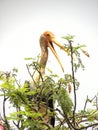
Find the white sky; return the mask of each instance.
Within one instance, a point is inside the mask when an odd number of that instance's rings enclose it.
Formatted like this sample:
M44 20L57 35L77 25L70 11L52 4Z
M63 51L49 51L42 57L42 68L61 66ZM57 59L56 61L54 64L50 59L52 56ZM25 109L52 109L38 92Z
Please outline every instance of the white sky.
M52 31L56 36L58 40L64 43L64 41L60 38L63 36L68 35L66 34L71 34L76 36L75 41L78 43L82 44L86 44L87 46L86 50L90 53L91 58L88 58L84 56L83 59L86 68L84 72L80 71L78 74L78 78L81 84L78 93L78 106L84 107L82 106L84 103L84 100L88 94L91 98L92 97L98 92L98 81L97 77L98 67L98 60L97 56L98 48L98 39L97 35L98 31L98 1L96 0L40 0L35 0L37 1L31 0L0 0L0 70L10 70L14 67L19 68L20 74L21 79L29 78L27 72L25 64L28 63L24 61L25 56L26 57L35 57L40 53L39 40L40 35L45 31L48 30ZM62 75L63 75L61 69L52 54L50 54L47 66L48 67L55 73ZM65 69L65 73L68 73L70 68L69 65L68 59L69 59L66 54L58 49L61 60Z

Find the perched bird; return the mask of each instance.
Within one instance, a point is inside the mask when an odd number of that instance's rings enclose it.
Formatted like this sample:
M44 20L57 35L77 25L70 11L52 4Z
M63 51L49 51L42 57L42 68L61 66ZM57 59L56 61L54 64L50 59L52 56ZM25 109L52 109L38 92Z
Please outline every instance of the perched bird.
M63 50L69 55L70 55L70 52L66 49L68 48L66 48L61 44L57 41L53 33L49 31L47 31L43 33L40 37L40 41L41 53L41 57L39 63L40 65L39 70L38 70L34 73L32 82L31 83L31 90L35 90L36 89L35 85L36 86L35 84L40 81L41 76L44 76L45 72L45 68L47 63L48 57L48 48L50 48L50 49L56 58L59 63L62 70L64 73L64 69L62 65L58 55L57 54L55 49L53 43L55 44ZM54 107L53 100L52 98L48 100L47 104L51 112L52 110L53 112ZM51 116L50 123L54 128L55 120L54 116ZM44 102L46 102L46 97L43 97L42 100ZM49 92L48 96L50 96L54 93ZM44 107L44 112L45 110L45 106L40 109L41 112Z
M40 78L41 74L43 76L45 73L45 68L47 63L48 57L48 48L50 48L50 49L56 58L59 63L62 70L64 73L64 69L60 60L58 54L57 54L55 49L53 43L59 47L63 50L69 55L70 55L70 52L66 49L68 48L66 48L56 40L55 36L52 32L48 31L44 32L40 37L40 42L41 52L41 56L39 64L41 65L39 70L35 72L33 76L33 80L31 82L31 89L35 89L34 88L35 83L39 81L41 77Z

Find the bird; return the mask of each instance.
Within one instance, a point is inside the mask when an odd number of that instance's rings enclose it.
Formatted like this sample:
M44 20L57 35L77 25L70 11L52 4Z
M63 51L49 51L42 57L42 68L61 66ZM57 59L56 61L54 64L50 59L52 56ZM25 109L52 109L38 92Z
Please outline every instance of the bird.
M36 89L35 85L36 87L36 83L40 81L42 75L42 78L45 74L45 70L48 59L49 51L48 53L49 49L50 49L54 55L58 62L63 72L64 72L64 69L61 62L59 57L54 47L54 43L56 45L64 51L69 55L70 55L70 53L67 49L67 48L64 47L61 43L57 41L55 35L50 31L46 31L42 34L41 35L39 41L41 49L41 55L40 59L39 64L40 65L39 70L36 71L33 76L33 79L30 84L30 89L34 91ZM53 98L52 98L48 100L47 104L50 109L50 111L53 111L54 107L53 100ZM51 116L50 122L50 126L51 124L54 128L55 122L55 117L53 116ZM46 102L46 97L43 97L42 100L44 102ZM54 93L49 92L48 96L50 96ZM40 96L38 99L39 101ZM42 108L42 110L44 106L45 107L44 105ZM41 109L40 111L42 111Z
M34 73L33 78L33 80L31 82L31 88L33 91L36 81L37 83L40 79L42 75L43 77L45 73L45 70L48 58L49 52L48 53L48 48L51 50L58 62L63 72L64 72L64 69L61 62L59 57L54 47L53 43L59 47L59 48L63 50L69 55L71 55L69 51L68 52L67 48L64 47L61 43L56 40L55 36L52 32L48 31L45 31L40 37L39 41L40 43L41 53L41 57L39 63L40 65L40 69Z

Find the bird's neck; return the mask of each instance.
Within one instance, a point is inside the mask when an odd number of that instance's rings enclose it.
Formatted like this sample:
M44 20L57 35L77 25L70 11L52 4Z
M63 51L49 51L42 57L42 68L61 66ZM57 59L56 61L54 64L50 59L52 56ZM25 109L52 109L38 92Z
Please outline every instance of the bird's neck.
M48 57L48 50L46 48L43 52L42 50L41 56L40 63L41 66L40 71L42 75L45 73L45 68L47 63Z
M42 53L41 53L41 58L39 64L40 64L40 69L39 72L37 71L34 73L34 75L33 75L33 80L31 82L30 88L31 90L35 90L36 88L35 85L40 80L40 76L44 76L45 73L45 67L46 67L46 64L48 59L48 50L46 49L44 51L42 51ZM41 72L39 73L39 72ZM40 75L41 74L41 75Z

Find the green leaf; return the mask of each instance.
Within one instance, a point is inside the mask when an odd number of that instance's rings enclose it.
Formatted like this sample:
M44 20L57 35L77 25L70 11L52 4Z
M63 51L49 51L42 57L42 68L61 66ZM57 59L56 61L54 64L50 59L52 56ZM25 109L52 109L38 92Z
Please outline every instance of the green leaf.
M75 35L72 35L68 34L67 36L63 36L62 38L67 40L68 41L72 41L74 39Z
M75 47L73 47L73 51L75 52L77 50L83 48L81 47L86 47L86 45L79 45Z
M29 58L31 57L28 58L24 58L24 60L34 60L34 58Z

